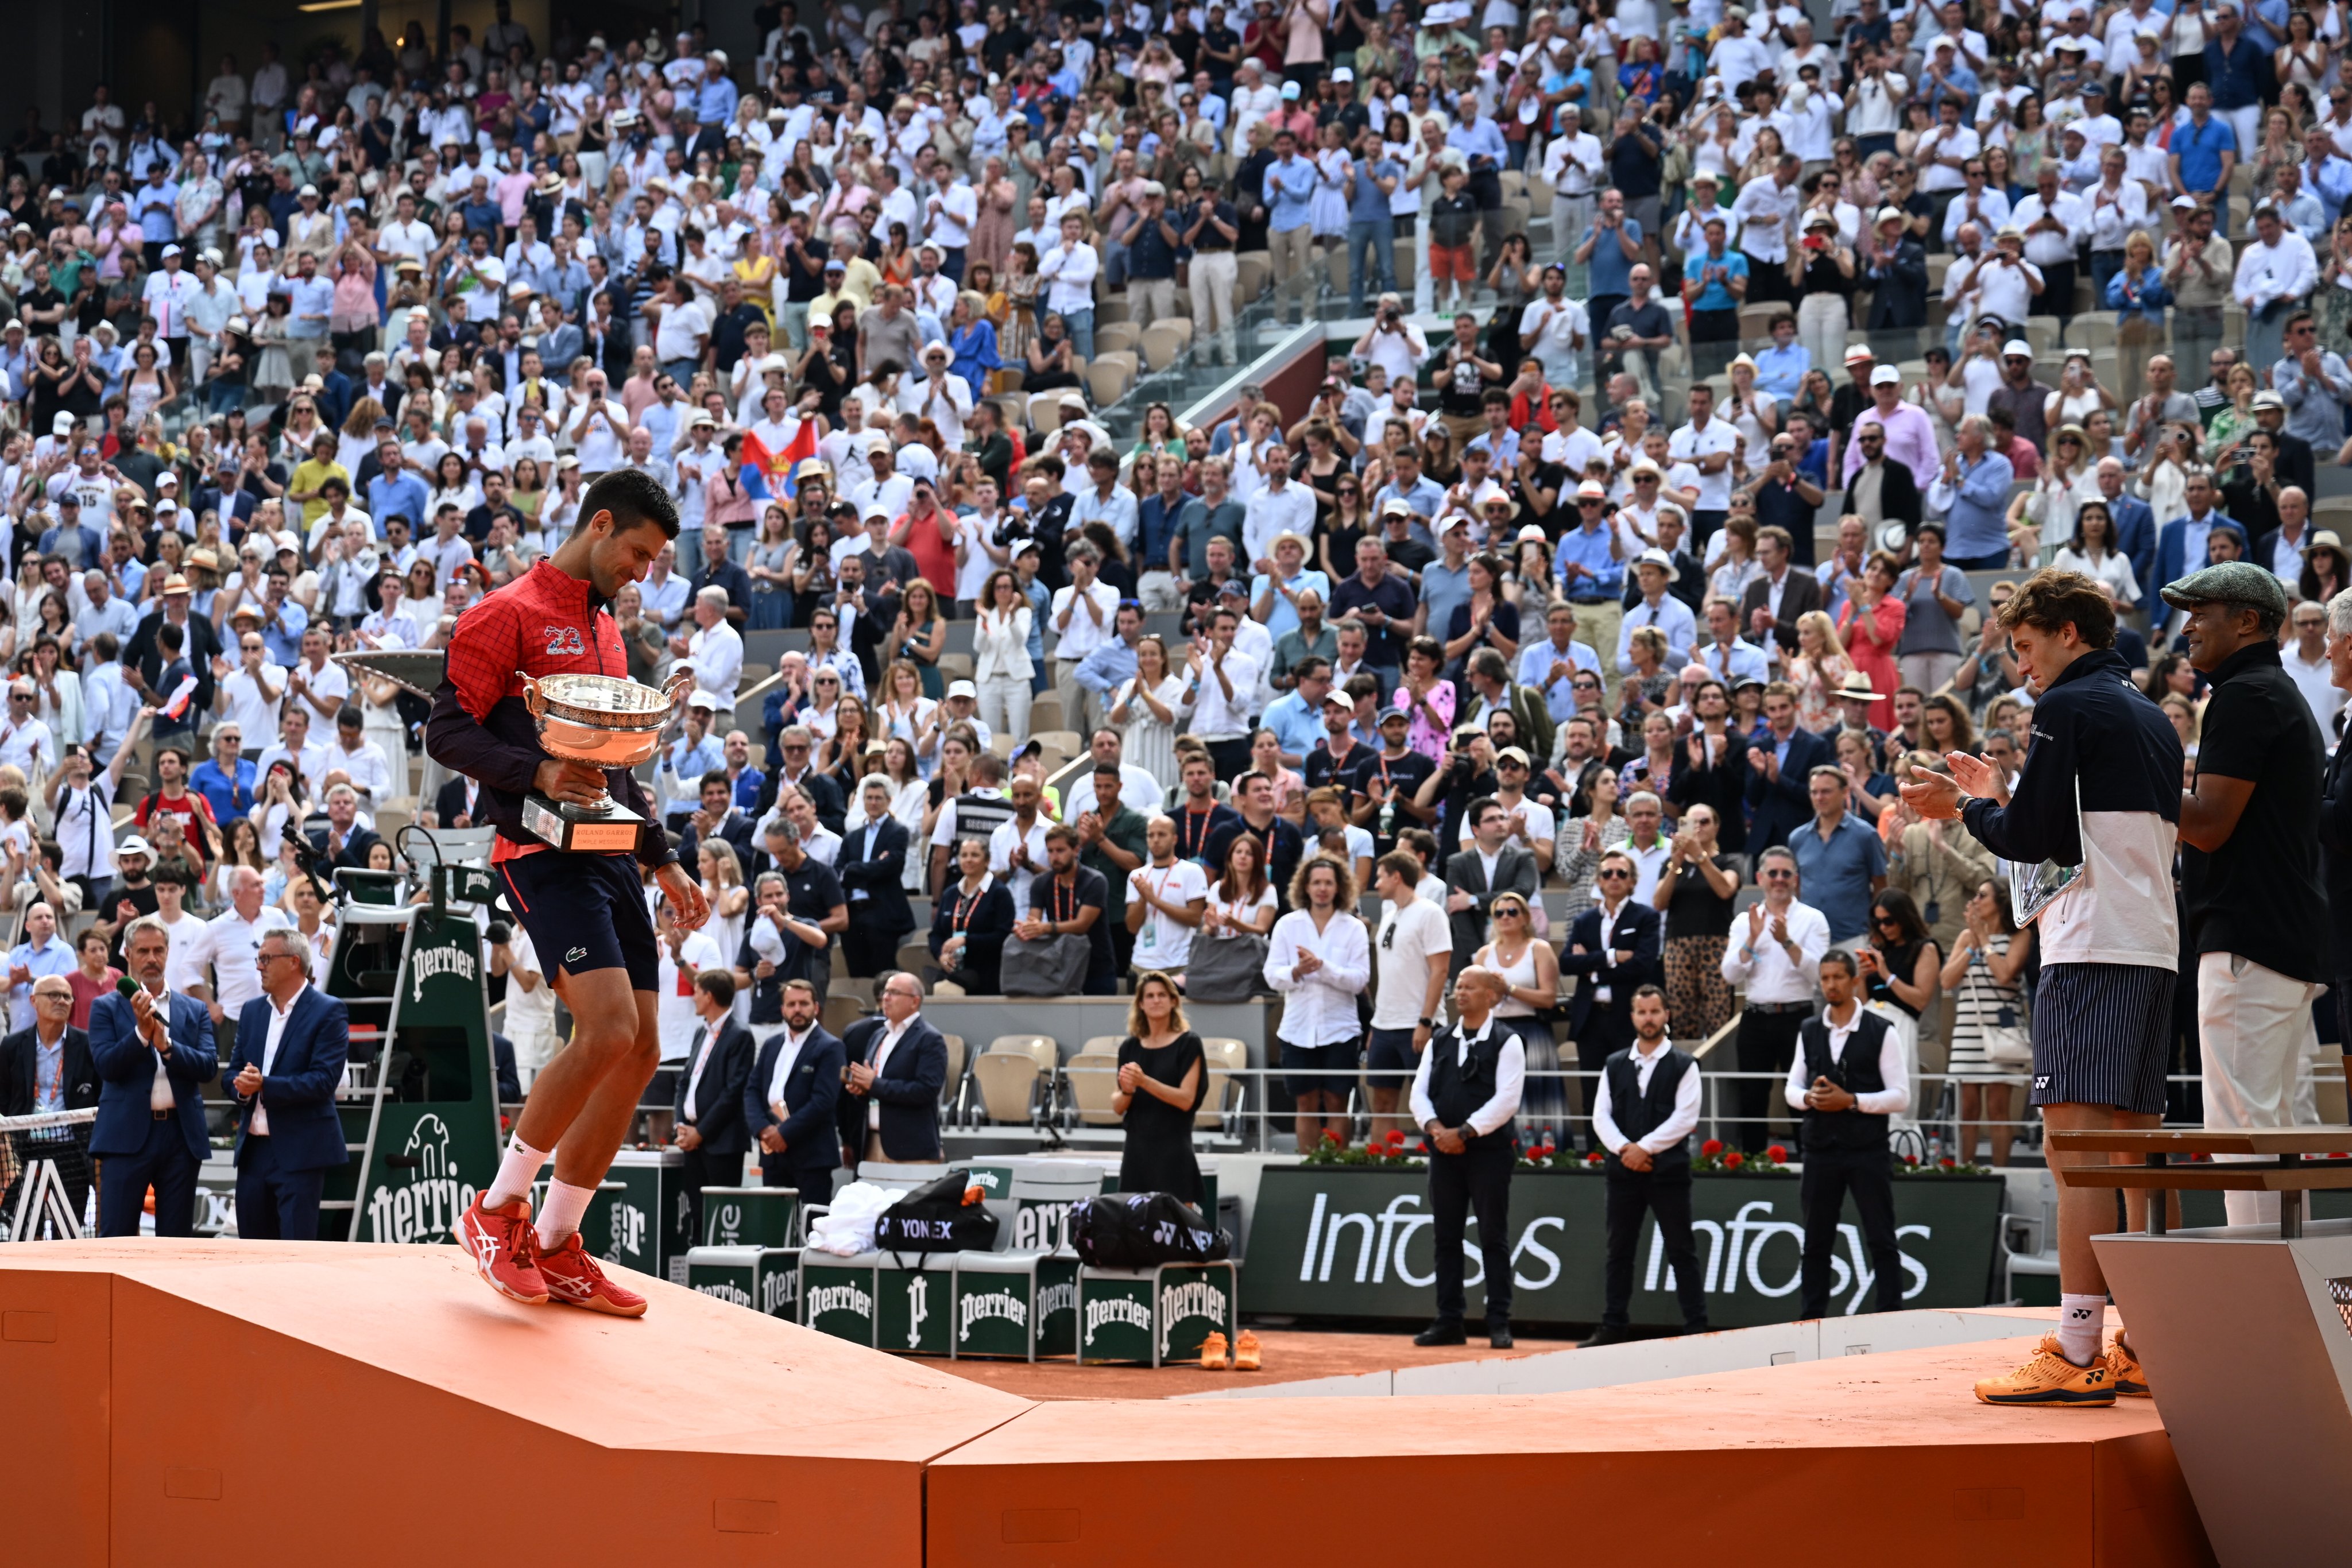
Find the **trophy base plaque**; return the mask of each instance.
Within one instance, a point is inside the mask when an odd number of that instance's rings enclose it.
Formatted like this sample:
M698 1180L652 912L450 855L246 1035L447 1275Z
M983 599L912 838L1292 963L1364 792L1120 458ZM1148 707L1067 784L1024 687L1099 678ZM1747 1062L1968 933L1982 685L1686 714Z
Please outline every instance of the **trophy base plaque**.
M526 795L523 810L523 826L541 841L556 850L588 852L629 852L636 850L645 819L617 802L593 808L551 800L539 793Z

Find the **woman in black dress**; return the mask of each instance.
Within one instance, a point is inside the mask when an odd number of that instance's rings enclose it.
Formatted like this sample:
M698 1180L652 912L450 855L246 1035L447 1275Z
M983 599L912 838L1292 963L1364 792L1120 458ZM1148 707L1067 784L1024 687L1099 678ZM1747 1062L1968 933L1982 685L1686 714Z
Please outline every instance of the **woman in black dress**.
M1117 1086L1111 1106L1124 1118L1125 1140L1119 1180L1122 1193L1167 1192L1195 1207L1202 1201L1202 1179L1191 1143L1193 1117L1204 1096L1206 1070L1202 1040L1187 1028L1176 985L1166 974L1150 970L1138 979L1129 1016L1130 1035L1118 1047Z

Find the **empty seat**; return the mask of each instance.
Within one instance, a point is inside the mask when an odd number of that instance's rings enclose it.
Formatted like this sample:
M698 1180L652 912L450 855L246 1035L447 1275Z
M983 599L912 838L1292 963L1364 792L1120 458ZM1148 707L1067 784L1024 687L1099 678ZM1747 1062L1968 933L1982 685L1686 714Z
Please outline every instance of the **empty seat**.
M1040 1074L1035 1062L1024 1055L986 1052L973 1061L973 1077L982 1112L990 1123L1007 1125L1034 1125L1037 1119Z
M1117 1088L1118 1058L1114 1051L1084 1050L1073 1056L1065 1070L1071 1100L1078 1123L1089 1126L1117 1126L1123 1119L1111 1106Z
M1097 298L1095 304L1095 319L1097 328L1106 324L1124 323L1129 320L1129 305L1127 294L1123 291L1113 293L1105 293Z
M821 1011L821 1020L827 1031L838 1038L845 1035L849 1027L866 1016L866 1010L853 995L834 994L828 987L827 998Z
M1245 1102L1246 1085L1242 1077L1248 1066L1247 1046L1242 1040L1229 1037L1205 1037L1202 1041L1207 1075L1205 1092L1195 1117L1195 1127L1214 1130L1224 1123L1228 1083L1232 1085L1234 1113L1238 1113Z
M992 1055L1008 1054L1022 1055L1032 1061L1043 1071L1050 1073L1059 1063L1059 1046L1053 1037L1041 1034L1007 1034L992 1039L983 1054Z
M1264 251L1238 253L1236 259L1235 308L1258 298L1271 284L1272 266L1270 253Z
M1099 363L1089 371L1087 377L1087 388L1092 402L1097 408L1108 408L1119 402L1131 386L1135 378L1132 372L1120 363Z
M1051 692L1033 697L1030 714L1030 727L1033 733L1066 728L1060 695Z
M1133 346L1142 330L1131 322L1121 321L1097 326L1094 340L1097 361L1104 352L1127 349Z
M1059 400L1066 389L1052 389L1030 393L1027 398L1026 423L1041 434L1049 434L1058 429L1061 420Z
M1165 369L1184 352L1190 342L1190 324L1181 326L1172 319L1154 322L1143 331L1141 341L1141 353L1144 363L1154 371Z
M1048 767L1055 768L1078 755L1085 747L1085 742L1075 731L1065 729L1045 730L1032 725L1031 738L1037 742L1051 760Z
M968 1043L961 1034L943 1034L947 1058L940 1094L940 1119L943 1124L961 1118L964 1101L964 1082L968 1062Z
M974 665L973 654L967 653L945 653L940 657L938 665L942 680L949 683L973 678Z

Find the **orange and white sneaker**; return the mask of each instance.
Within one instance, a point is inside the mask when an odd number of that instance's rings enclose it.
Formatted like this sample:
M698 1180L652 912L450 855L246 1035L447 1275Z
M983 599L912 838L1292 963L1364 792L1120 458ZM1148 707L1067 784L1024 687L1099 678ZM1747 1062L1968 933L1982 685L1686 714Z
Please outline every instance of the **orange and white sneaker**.
M2118 1333L2108 1349L2105 1360L2111 1381L2117 1396L2148 1398L2151 1395L2140 1360L2122 1334Z
M1202 1370L1220 1371L1228 1369L1228 1343L1223 1333L1213 1331L1205 1336L1201 1352L1200 1364Z
M458 1227L458 1239L484 1280L503 1296L526 1304L545 1304L549 1299L548 1288L537 1265L537 1242L530 1218L530 1204L523 1197L495 1208L485 1207L479 1197L462 1214Z
M2107 1356L2096 1358L2087 1366L2077 1366L2061 1353L2055 1333L2042 1338L2033 1358L2009 1375L1978 1381L1974 1391L1979 1402L1999 1406L2112 1406L2117 1392Z
M635 1318L644 1316L647 1307L647 1298L607 1278L595 1259L586 1251L578 1232L573 1232L554 1247L538 1253L539 1270L546 1281L549 1301L617 1316Z

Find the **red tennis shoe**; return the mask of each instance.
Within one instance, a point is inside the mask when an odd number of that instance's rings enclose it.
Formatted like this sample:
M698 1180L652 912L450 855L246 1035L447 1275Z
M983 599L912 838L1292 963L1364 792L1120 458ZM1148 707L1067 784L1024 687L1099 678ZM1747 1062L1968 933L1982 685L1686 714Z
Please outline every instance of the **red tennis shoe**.
M554 1247L537 1253L537 1262L551 1301L614 1315L634 1318L643 1316L648 1305L646 1297L606 1278L596 1260L586 1251L578 1232L573 1232Z
M537 1247L528 1199L520 1198L496 1208L486 1208L479 1197L461 1215L457 1238L484 1280L501 1294L524 1304L545 1304L549 1299L548 1287L536 1263Z

